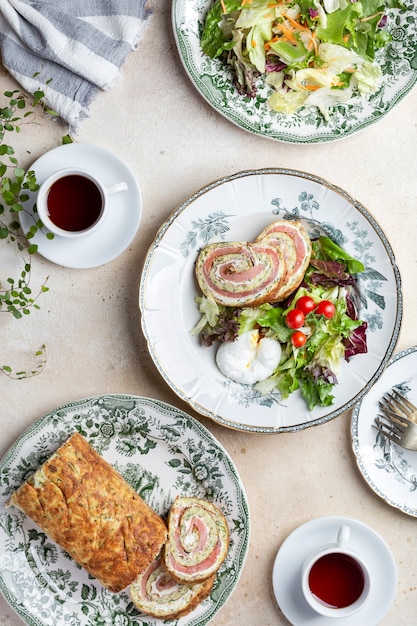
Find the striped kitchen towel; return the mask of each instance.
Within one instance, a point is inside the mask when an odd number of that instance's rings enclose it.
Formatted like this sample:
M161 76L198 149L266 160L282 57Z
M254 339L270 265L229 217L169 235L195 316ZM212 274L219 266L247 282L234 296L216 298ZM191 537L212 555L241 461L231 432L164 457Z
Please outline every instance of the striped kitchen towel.
M89 106L99 91L112 87L120 74L120 69L130 51L135 49L144 32L151 14L146 5L146 0L0 0L0 51L3 65L27 92L32 93L39 89L45 92L49 106L75 130L83 118L88 116Z

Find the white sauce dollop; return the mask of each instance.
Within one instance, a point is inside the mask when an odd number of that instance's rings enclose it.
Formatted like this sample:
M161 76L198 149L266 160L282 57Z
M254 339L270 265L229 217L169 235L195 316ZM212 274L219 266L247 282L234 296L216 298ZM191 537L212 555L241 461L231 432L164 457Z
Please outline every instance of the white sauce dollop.
M274 339L265 337L261 338L259 330L255 329L244 333L238 337L235 341L227 343L222 343L218 349L216 356L216 362L219 369L225 376L236 382L247 384L252 384L264 380L272 375L279 363L281 356L281 347L278 341Z

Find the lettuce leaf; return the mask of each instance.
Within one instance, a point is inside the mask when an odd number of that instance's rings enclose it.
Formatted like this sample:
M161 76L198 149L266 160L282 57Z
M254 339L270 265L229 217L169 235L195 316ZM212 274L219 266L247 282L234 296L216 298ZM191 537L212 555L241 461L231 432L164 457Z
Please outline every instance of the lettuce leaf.
M225 50L230 50L233 46L230 24L226 23L231 19L234 24L239 14L229 16L240 9L241 0L223 0L226 9L226 13L223 12L223 7L221 1L217 0L209 11L207 15L201 37L201 45L204 52L211 58L219 57Z

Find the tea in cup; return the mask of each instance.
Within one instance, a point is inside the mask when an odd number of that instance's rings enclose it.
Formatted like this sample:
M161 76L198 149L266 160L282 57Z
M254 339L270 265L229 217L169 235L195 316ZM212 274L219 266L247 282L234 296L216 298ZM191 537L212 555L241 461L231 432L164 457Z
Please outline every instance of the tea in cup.
M338 536L335 544L323 547L307 559L302 568L302 589L305 599L315 612L326 617L339 618L347 617L354 614L362 608L369 594L370 586L369 570L362 558L351 549L348 545L350 534L350 528L344 524L339 530Z
M72 168L67 168L58 171L47 178L39 188L36 204L39 218L45 227L54 234L64 237L78 237L86 234L90 234L98 228L105 218L108 208L108 196L128 189L127 182L122 182L106 187L98 178L83 170Z

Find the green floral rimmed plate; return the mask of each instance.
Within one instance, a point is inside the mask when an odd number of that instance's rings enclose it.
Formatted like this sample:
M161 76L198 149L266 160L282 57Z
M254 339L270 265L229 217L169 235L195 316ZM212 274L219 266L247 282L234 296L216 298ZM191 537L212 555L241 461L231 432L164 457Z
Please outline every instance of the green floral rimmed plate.
M29 626L158 626L166 622L140 613L130 601L128 590L118 594L110 593L43 533L30 519L12 507L6 509L5 504L12 491L31 475L74 430L80 431L102 456L116 468L158 514L166 514L176 494L204 497L218 505L228 520L230 532L230 546L227 558L219 571L210 597L188 615L172 623L178 626L202 626L208 623L224 605L236 586L247 554L250 528L248 504L242 484L232 461L225 450L199 422L177 408L156 400L128 395L110 395L84 399L59 408L39 420L19 437L0 462L0 588L9 603Z
M243 172L215 181L196 193L175 210L159 230L145 260L141 281L139 299L142 326L150 353L159 372L175 392L198 412L225 426L239 430L267 433L295 431L333 419L357 403L380 376L395 348L402 319L401 279L390 244L376 221L362 205L342 189L314 175L294 170L270 168ZM215 362L216 346L202 347L199 337L190 333L200 317L194 298L200 294L195 278L195 261L200 248L210 242L223 241L251 241L268 225L279 219L300 219L312 239L324 233L367 267L358 277L360 304L359 317L368 323L367 339L368 353L354 356L349 363L343 362L334 391L334 403L329 407L315 407L311 412L298 390L284 400L276 389L265 396L252 386L235 383L221 374Z
M388 45L378 53L377 59L383 72L383 80L379 89L367 102L360 98L347 105L340 104L336 106L329 122L325 121L317 109L302 109L291 115L273 112L266 103L271 92L269 87L260 85L256 98L251 99L240 96L235 89L230 72L219 59L212 60L203 53L200 44L200 36L206 14L212 4L212 0L174 0L172 7L172 18L174 35L181 60L188 75L196 88L212 107L225 117L245 130L270 139L293 143L321 143L343 138L359 131L380 120L400 101L408 94L417 82L417 31L416 27L417 9L415 3L405 0L405 11L389 10L387 29L392 38Z

